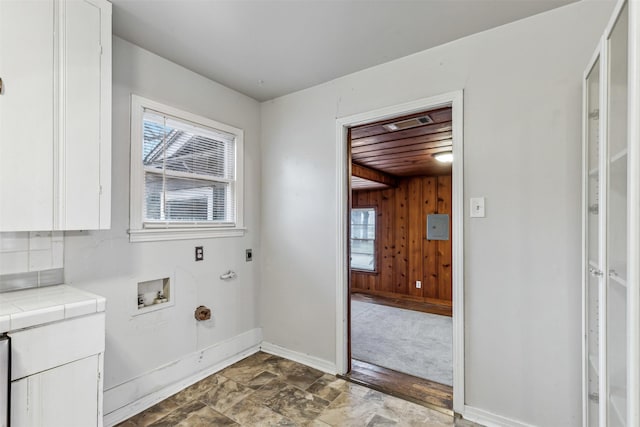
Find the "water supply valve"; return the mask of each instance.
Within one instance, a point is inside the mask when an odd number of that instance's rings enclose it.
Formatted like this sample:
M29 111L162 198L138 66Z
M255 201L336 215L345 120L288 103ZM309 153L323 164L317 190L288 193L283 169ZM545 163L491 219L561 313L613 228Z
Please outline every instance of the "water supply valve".
M211 310L208 308L204 306L200 306L195 309L194 317L195 316L196 321L205 321L210 319L211 317Z

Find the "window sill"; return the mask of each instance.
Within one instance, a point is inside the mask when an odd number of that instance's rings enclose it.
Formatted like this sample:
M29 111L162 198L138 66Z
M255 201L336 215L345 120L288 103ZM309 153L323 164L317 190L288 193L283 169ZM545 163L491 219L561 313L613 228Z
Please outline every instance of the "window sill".
M190 240L210 238L241 237L245 234L247 228L237 227L222 228L157 228L137 230L128 230L130 243L139 242L165 241L176 240Z
M378 275L378 271L374 270L374 271L369 270L365 270L355 269L353 268L351 269L352 273L362 274L369 275Z

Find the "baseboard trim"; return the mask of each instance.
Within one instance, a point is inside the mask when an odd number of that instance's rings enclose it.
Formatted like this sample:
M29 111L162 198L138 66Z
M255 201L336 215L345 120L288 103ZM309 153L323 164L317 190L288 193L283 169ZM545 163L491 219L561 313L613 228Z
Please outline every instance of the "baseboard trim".
M492 413L488 411L465 405L464 410L463 418L488 427L534 427L533 425L529 424Z
M366 295L371 295L391 299L395 299L421 303L426 303L443 306L451 308L452 304L451 300L447 300L425 297L418 297L409 295L390 292L372 290L351 288L351 295L356 293Z
M104 427L110 427L129 418L208 376L225 368L260 350L260 344L262 340L262 328L256 328L229 339L188 355L183 358L158 368L124 383L106 390L104 394Z
M337 374L337 369L336 364L320 358L288 349L268 342L262 342L261 347L261 351L285 358L305 365L333 375Z

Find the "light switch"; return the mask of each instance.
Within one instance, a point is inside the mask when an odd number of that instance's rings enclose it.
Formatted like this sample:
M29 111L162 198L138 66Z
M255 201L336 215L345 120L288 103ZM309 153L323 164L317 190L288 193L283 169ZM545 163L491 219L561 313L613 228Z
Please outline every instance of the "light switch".
M485 217L485 197L479 197L477 198L470 198L470 217L478 217L482 218Z

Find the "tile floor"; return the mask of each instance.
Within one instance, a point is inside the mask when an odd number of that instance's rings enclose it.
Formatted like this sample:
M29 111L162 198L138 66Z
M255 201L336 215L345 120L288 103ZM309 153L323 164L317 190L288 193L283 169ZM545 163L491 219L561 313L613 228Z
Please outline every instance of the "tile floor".
M333 376L292 361L265 353L259 352L189 387L122 423L117 427L212 426L367 426L454 426L453 418L436 411L339 379ZM473 425L465 422L465 426Z

